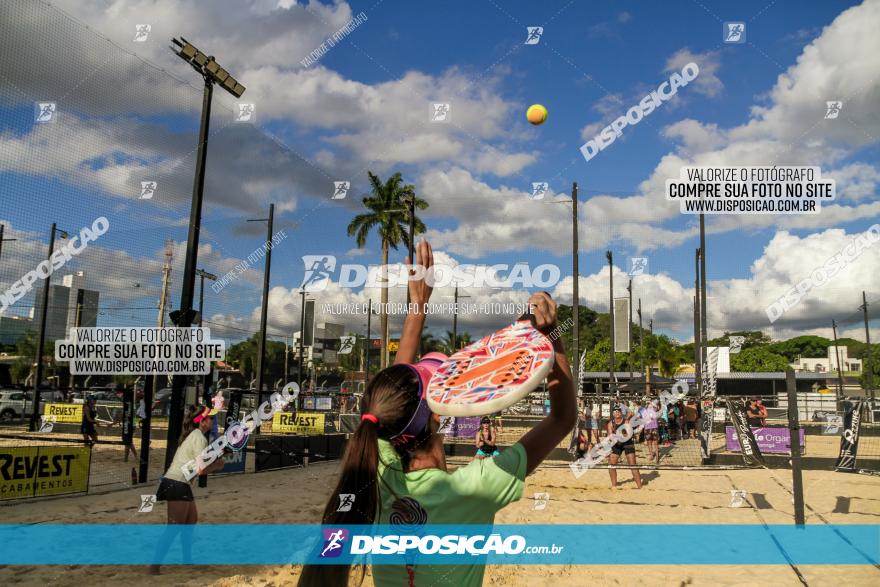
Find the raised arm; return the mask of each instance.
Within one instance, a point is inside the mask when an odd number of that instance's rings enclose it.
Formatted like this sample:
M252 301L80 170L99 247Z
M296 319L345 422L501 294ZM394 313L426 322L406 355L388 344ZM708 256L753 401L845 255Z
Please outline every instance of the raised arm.
M523 436L519 441L525 448L527 455L527 473L531 473L570 432L577 423L577 407L574 387L570 368L565 354L561 337L557 337L553 342L555 354L554 366L547 378L551 409L550 414ZM546 292L532 295L529 301L531 305L536 328L547 335L556 327L556 304Z
M416 247L416 264L426 268L420 278L408 281L411 305L403 326L399 347L394 364L413 364L418 356L421 336L425 321L424 307L429 301L432 291L432 287L426 283L424 276L433 265L433 256L430 244L423 238ZM410 265L411 261L407 256L406 262Z

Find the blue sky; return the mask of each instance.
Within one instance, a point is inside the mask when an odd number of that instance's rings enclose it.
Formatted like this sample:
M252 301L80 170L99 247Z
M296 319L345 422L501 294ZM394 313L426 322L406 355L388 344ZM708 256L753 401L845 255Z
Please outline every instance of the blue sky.
M697 218L679 214L657 188L683 165L817 165L838 181L838 201L815 217L707 217L711 330L762 329L779 338L807 332L828 336L830 319L850 320L863 290L880 299L875 279L880 253L872 247L828 285L817 289L779 323L769 324L763 308L880 218L878 195L877 41L867 25L879 12L878 1L856 2L495 2L450 2L437 6L405 2L217 2L209 15L200 1L164 0L150 4L65 0L56 9L6 5L4 59L12 83L0 99L0 218L20 240L7 246L0 261L0 285L4 290L44 255L47 226L54 220L71 231L107 215L112 230L69 268L85 270L107 305L106 323L154 320L164 240L175 240L174 306L179 294L200 96L197 76L167 49L167 40L180 34L217 57L248 89L241 101L256 103L257 125L231 123L236 100L219 90L215 94L200 264L220 276L259 246L265 227L244 220L265 217L269 201L276 202L276 224L288 234L273 257L270 331L289 332L298 328L302 254L333 254L341 262L378 263L380 246L374 236L360 252L344 231L367 187L366 169L385 177L398 170L431 205L423 216L441 259L466 263L555 263L564 279L552 292L563 304L571 301L570 213L567 206L529 200L531 181L549 181L553 199L565 198L574 180L580 185L581 303L607 310L606 248L616 254L615 295L623 296L629 256L648 256L650 275L636 277L635 292L659 329L688 341ZM700 65L699 77L587 163L577 148L691 60ZM218 294L206 293L207 315L229 334L256 330L262 274L257 266ZM312 66L302 67L300 60L360 12L368 18ZM58 100L58 123L35 126L31 111L36 100ZM319 301L355 303L379 292L330 288ZM509 316L462 316L462 327L479 333L501 325ZM746 44L723 44L722 22L746 22ZM476 301L522 300L528 292L475 290L467 292ZM29 68L9 60L35 43L42 45L40 65ZM547 106L550 118L539 128L527 124L524 111L533 102ZM428 122L432 101L451 103L450 124ZM158 179L159 189L151 202L136 199L140 179ZM348 200L330 201L333 180L351 180ZM842 118L824 121L825 100L844 100ZM527 25L545 27L540 43L524 46ZM135 22L153 26L147 42L132 43ZM451 317L443 315L432 326L448 329ZM21 316L33 298L8 311ZM435 292L436 301L448 301L448 288Z

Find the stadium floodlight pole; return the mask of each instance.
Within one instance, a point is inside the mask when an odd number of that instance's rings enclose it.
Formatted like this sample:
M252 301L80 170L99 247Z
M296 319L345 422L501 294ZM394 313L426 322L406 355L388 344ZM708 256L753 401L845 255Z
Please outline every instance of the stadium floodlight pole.
M204 86L200 126L189 225L180 307L171 317L176 327L191 327L194 318L193 300L199 241L211 107L214 83L218 84L236 97L240 97L246 89L214 60L213 56L207 56L182 37L178 39L172 39L171 50L195 69L204 80ZM184 404L184 390L186 383L186 375L174 375L172 379L172 392L169 405L168 440L165 456L165 470L170 466L176 451L176 439L181 435Z
M610 365L609 378L609 392L616 390L614 374L615 367L614 320L614 309L613 305L614 301L613 278L613 255L612 251L608 250L605 255L609 265L609 315L610 343L609 361Z
M4 230L5 226L2 224L0 224L0 258L2 258L2 250L3 242L7 242L16 241L17 239L12 238L6 239L8 238L4 238Z
M837 365L838 380L837 409L840 410L840 403L844 394L844 387L841 362L837 336L837 328L836 321L832 318L832 323L833 337L835 349L835 354Z
M31 416L29 426L29 431L34 431L38 430L37 423L39 416L40 392L40 386L42 378L43 364L43 348L45 344L47 313L51 274L51 270L49 274L44 280L42 295L42 305L40 313L40 324L36 354L36 369L34 381L34 395ZM60 238L69 238L68 232L58 229L56 223L53 223L51 228L48 252L46 258L49 263L54 251L54 245L56 232L60 234Z
M866 341L867 361L865 365L867 366L866 379L866 383L868 388L869 396L871 400L872 410L874 405L875 396L873 384L873 366L871 346L869 326L868 309L868 305L865 291L862 291L863 305L859 307L863 312L864 325ZM0 232L1 237L3 232Z
M265 355L268 300L270 280L273 226L274 218L274 203L270 203L269 212L269 217L264 219L251 219L247 222L267 222L267 236L265 245L266 251L264 265L264 274L262 298L260 328L260 334L258 350L257 373L256 381L257 391L257 405L261 405L263 392L263 379L265 368Z

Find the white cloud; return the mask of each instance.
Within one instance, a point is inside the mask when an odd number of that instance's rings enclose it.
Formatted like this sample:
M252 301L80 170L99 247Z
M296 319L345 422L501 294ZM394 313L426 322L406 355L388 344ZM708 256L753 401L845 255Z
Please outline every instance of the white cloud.
M724 86L717 73L720 67L720 54L716 51L701 53L695 53L684 47L668 58L664 71L668 73L679 72L687 63L696 62L699 68L699 75L690 83L688 87L699 93L709 97L715 97L723 91Z

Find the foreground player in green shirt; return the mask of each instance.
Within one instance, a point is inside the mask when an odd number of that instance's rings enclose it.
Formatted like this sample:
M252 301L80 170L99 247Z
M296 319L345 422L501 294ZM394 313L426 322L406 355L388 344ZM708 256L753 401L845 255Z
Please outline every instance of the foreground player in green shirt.
M340 479L330 498L321 523L332 525L367 524L493 524L496 512L521 498L525 479L575 426L577 414L574 386L560 336L554 339L555 364L547 379L551 403L551 413L497 458L476 460L452 473L447 472L439 416L430 412L422 393L431 375L444 357L431 352L413 365L425 320L424 314L416 312L407 315L395 364L377 374L370 382L363 397L361 423L349 440L343 461ZM376 586L448 585L468 587L481 585L485 568L482 564L452 565L413 565L401 566L375 565L372 570ZM350 565L314 565L304 567L299 586L335 586L348 584ZM547 293L538 293L529 298L536 327L547 334L556 327L556 305ZM432 289L423 280L409 281L411 302L418 308L429 301ZM428 269L434 264L430 245L423 240L417 247L417 263ZM349 511L339 511L340 494L355 494L354 502Z

